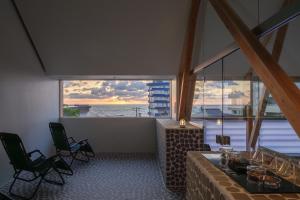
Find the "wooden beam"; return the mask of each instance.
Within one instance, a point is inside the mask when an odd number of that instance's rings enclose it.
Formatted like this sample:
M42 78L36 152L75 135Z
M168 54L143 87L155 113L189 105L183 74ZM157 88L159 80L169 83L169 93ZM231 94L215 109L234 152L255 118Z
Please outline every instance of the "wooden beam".
M249 145L253 148L255 147L259 134L264 115L267 105L267 98L268 98L270 93L269 93L268 89L264 86L263 86L258 106L258 111L256 116L254 125L251 134L250 133ZM285 37L288 29L288 25L285 25L279 29L278 33L277 33L274 45L272 52L273 59L277 62L279 62L283 47Z
M180 119L182 118L187 119L186 113L187 105L187 99L189 87L189 82L191 73L190 73L192 62L192 58L194 45L195 35L197 20L198 13L200 4L200 0L192 0L189 18L183 49L181 59L181 63L178 76L177 78L178 86L178 92L179 96L178 101L178 108L177 112L178 116L177 118Z
M188 121L191 120L192 109L193 105L194 96L196 81L197 76L196 74L192 74L192 71L191 73L189 83L189 87L187 99L186 112L186 117Z
M300 138L300 125L299 121L300 117L300 91L297 87L277 62L273 58L271 54L266 50L247 26L243 22L240 18L229 5L226 0L210 0L212 5L223 22L238 44L248 60L251 64L252 67L255 72L263 82L272 95L274 99L287 119Z
M295 18L300 15L300 1L294 1L293 4L288 5L283 8L276 14L269 18L259 25L252 29L252 33L254 33L257 38L260 38L269 34L273 32L288 23ZM211 57L199 65L195 67L193 73L197 73L208 66L213 64L215 63L224 57L225 57L231 54L239 49L238 43L234 42L230 44L226 47L226 48L215 55Z
M249 142L253 127L253 119L252 115L253 117L252 103L248 104L250 105L246 105L246 133L246 150L249 151L250 149L250 147Z
M257 118L260 115L256 115L256 119L256 120L253 120L253 86L252 82L253 78L253 71L251 67L250 68L244 77L246 81L247 80L250 80L250 105L246 107L247 111L246 126L246 150L249 151L253 145L250 144L254 142L256 145L257 140L257 136L256 138L254 137L253 139L253 135L258 134L261 126L261 120L257 120L260 119L261 118ZM270 33L272 34L267 35L261 43L262 43L262 45L266 47L269 43L271 40L272 36L274 32ZM285 0L283 3L282 7L284 7L290 3L290 0ZM264 93L268 91L263 89L263 91L266 91L262 94L265 95L269 95L269 93L267 94ZM264 113L266 106L263 109L263 114ZM258 113L260 114L260 109L258 109ZM253 126L253 121L255 121L255 123ZM267 96L263 98L265 99L268 97ZM251 141L254 139L256 141ZM254 130L253 128L254 126Z
M273 35L273 33L268 35L264 38L263 38L262 42L261 40L262 45L266 47L269 43L270 42ZM253 72L252 68L250 67L247 73L245 74L244 79L246 80L250 80L250 81L252 80Z

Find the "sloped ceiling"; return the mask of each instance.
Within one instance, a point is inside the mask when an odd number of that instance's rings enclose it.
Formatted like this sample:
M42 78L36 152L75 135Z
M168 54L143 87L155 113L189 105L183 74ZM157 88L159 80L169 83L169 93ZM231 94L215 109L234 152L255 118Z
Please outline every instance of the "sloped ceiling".
M178 70L188 14L190 4L190 0L45 0L41 1L31 0L16 0L19 9L39 52L42 59L45 64L48 75L56 76L83 75L176 75Z
M223 50L227 46L234 41L234 40L214 10L210 3L207 3L202 26L203 33L202 31L200 42L201 43L200 48L196 49L197 53L193 56L193 61L195 67L207 59ZM280 64L290 76L300 76L300 40L299 36L300 32L300 18L297 18L289 24L289 28L286 37L280 61ZM251 67L243 53L239 50L224 59L224 73L227 78L233 78L244 77ZM255 27L258 23L258 7L257 0L230 0L229 3L239 15L246 24L251 28ZM280 10L283 0L259 0L259 21L262 22L273 15ZM207 78L217 79L221 78L221 62L217 62L207 69L203 71ZM272 48L276 31L273 35L272 39L267 46L270 52Z
M94 76L119 76L128 77L137 75L150 76L175 76L178 71L191 0L62 0L45 0L41 1L31 0L15 0L43 61L48 75L58 77L79 76L83 75ZM196 66L217 53L234 41L214 10L207 0L202 0L198 22L193 60L193 66ZM291 75L300 77L300 49L299 45L300 19L297 19L290 24L280 62L284 69ZM229 0L230 4L250 28L256 26L258 22L258 0ZM225 59L225 72L227 77L242 77L250 70L250 65L240 50ZM279 11L284 0L259 0L259 21L263 21ZM207 74L220 77L220 63L217 63L207 70ZM267 46L271 51L273 41Z

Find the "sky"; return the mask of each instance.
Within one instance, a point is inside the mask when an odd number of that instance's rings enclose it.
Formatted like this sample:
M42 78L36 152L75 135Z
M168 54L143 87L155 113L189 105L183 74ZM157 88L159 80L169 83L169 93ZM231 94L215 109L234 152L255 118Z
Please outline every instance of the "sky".
M202 81L197 81L196 84L194 98L194 105L202 105L204 102L204 105L221 105L222 103L222 82L220 81L205 81L205 83ZM249 103L250 99L250 82L248 81L224 81L224 105L246 105ZM204 91L203 88L203 82L204 84Z
M124 80L120 81L116 80L76 80L72 81L64 81L63 87L64 95L64 104L74 105L75 104L87 104L91 105L104 104L148 104L148 88L147 83L153 81L139 80L134 80L128 81ZM245 105L249 103L250 86L248 81L226 81L224 84L225 88L224 93L224 104ZM222 86L220 81L206 81L204 93L205 97L205 105L221 105ZM197 80L194 101L194 105L201 105L203 102L203 83Z
M87 104L91 105L104 104L148 104L148 88L146 84L152 81L137 80L139 81L128 81L124 80L120 81L112 80L77 80L73 81L64 81L64 104Z

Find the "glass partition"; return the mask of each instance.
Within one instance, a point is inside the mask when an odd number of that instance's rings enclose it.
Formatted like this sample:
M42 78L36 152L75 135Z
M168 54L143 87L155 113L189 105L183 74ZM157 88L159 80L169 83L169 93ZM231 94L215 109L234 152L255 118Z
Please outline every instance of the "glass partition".
M282 153L300 154L300 139L284 116L276 102L269 93L265 93L265 88L263 83L253 71L250 65L239 50L224 59L222 67L222 60L204 69L198 73L195 91L192 115L192 121L203 124L204 125L205 143L209 144L213 150L218 150L220 145L216 144L215 137L222 134L231 137L231 144L235 150L246 150L247 138L247 119L252 120L254 125L262 103L262 96L266 96L265 101L265 108L261 117L262 121L259 131L257 146L263 146ZM300 87L300 82L296 83ZM247 114L247 110L252 112Z

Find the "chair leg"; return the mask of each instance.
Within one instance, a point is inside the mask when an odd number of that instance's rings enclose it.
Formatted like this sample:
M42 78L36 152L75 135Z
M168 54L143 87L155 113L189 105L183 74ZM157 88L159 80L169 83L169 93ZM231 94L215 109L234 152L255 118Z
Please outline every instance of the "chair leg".
M80 151L81 154L85 157L86 157L86 162L89 162L90 161L90 157L88 156L87 152L83 151Z
M59 156L59 160L56 162L54 162L54 166L58 171L61 175L62 174L66 175L71 176L73 175L73 171L69 165L63 158ZM58 163L58 167L57 165Z
M71 161L69 165L69 167L71 167L74 161L75 160L78 153L79 152L74 152L76 153L71 153L72 160Z
M59 182L51 180L46 179L46 174L47 176L48 172L44 175L43 176L43 180L44 180L48 183L56 185L60 185L60 186L65 184L65 181L61 174L58 170L59 169L55 169L57 168L53 166L54 167L52 167L54 171L58 174L61 180L61 182Z
M75 152L77 153L72 154L73 159L72 162L75 160L83 162L87 162L85 163L89 162L89 157L83 153L83 152L79 150L80 151ZM85 157L87 159L81 159L77 158L78 153L79 153Z
M43 177L40 178L39 182L36 187L34 191L30 197L29 198L13 193L12 190L13 187L16 182L17 179L21 172L18 172L15 177L14 180L10 186L9 190L9 194L16 197L23 199L28 200L32 199L36 194L40 186L43 179Z
M87 141L82 147L82 149L86 154L86 156L93 157L95 157L95 154L91 146Z

